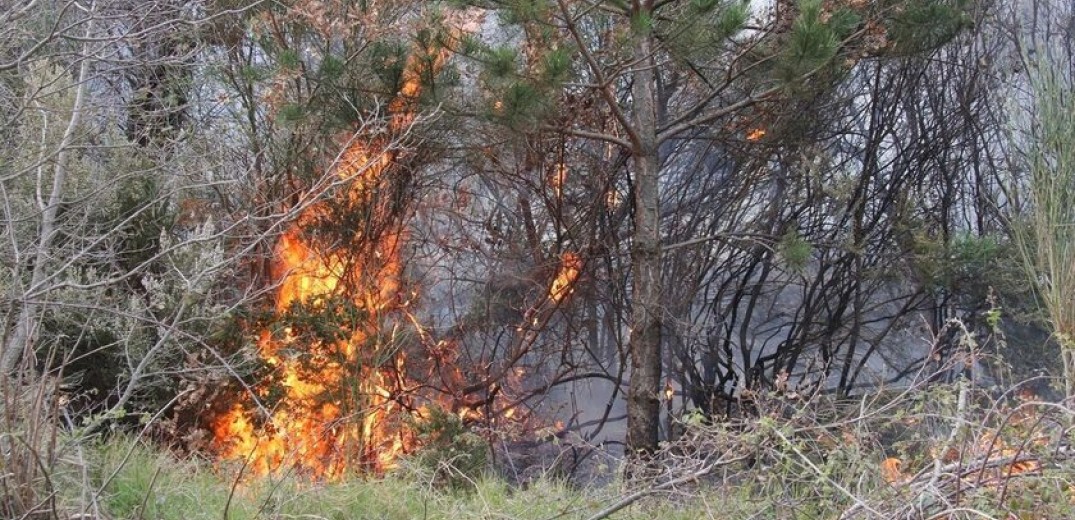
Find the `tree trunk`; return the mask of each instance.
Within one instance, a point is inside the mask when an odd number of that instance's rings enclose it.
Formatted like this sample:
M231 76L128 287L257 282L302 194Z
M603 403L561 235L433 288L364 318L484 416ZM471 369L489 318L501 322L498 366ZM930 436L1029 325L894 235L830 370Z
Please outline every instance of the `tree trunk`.
M631 253L632 266L631 319L629 346L631 358L631 373L627 407L628 427L626 442L629 450L638 456L657 450L659 429L661 378L661 338L660 297L661 293L659 223L659 162L656 134L657 123L655 82L651 31L646 27L643 34L638 34L634 50L636 69L633 73L632 97L633 105L632 115L638 139L633 143L634 205L634 224ZM642 12L651 13L652 2L642 2Z

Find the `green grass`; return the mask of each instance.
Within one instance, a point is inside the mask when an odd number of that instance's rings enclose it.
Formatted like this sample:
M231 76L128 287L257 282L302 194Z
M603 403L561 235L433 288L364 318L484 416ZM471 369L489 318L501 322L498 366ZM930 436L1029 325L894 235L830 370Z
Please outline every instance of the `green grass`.
M91 487L100 490L97 500L102 515L111 519L138 519L171 520L224 519L237 520L259 518L286 519L376 520L551 519L585 519L622 497L619 485L596 489L579 488L553 479L539 479L522 489L493 477L479 479L466 489L447 490L431 485L420 470L403 469L378 479L356 477L333 483L313 483L299 478L254 480L240 483L232 493L234 471L230 475L206 461L181 461L145 446L118 439L96 447L87 457ZM719 517L730 511L727 497L692 493L688 500L676 494L655 496L617 514L616 519L690 519ZM67 481L60 503L64 513L92 512L84 482ZM745 501L738 506L758 509Z

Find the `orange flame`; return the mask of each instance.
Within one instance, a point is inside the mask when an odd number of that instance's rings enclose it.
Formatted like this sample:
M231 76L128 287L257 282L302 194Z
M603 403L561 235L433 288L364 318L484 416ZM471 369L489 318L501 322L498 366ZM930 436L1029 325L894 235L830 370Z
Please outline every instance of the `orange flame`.
M280 238L275 250L274 276L279 282L274 307L278 317L298 309L310 309L333 316L352 318L342 330L314 334L297 324L277 332L263 330L257 344L260 356L273 371L274 385L267 381L254 388L259 401L277 403L254 414L249 403L235 403L211 425L221 460L245 460L252 474L263 475L291 468L315 478L338 478L356 461L361 469L385 470L414 440L401 417L413 411L406 398L403 355L386 346L380 336L393 312L402 308L400 246L405 237L401 224L393 219L377 193L388 184L384 173L393 165L397 154L386 137L362 136L352 141L341 155L336 174L350 185L343 202L370 209L373 221L387 221L384 230L372 237L367 230L356 230L354 243L370 245L361 254L337 245L335 250L309 237L307 230L328 215L327 204L310 205ZM416 101L421 89L421 65L439 67L443 54L431 60L410 60L399 95L389 104L389 135L400 135L414 122Z
M904 481L907 477L903 472L903 462L899 459L894 457L890 457L883 460L881 464L881 471L882 477L887 483L895 485Z
M553 172L548 175L548 183L557 198L562 197L563 189L567 179L567 167L562 163L558 164Z
M564 252L561 256L561 264L557 274L552 282L549 292L549 298L556 302L560 302L573 292L575 283L580 274L582 266L581 258L576 254L572 252Z
M747 137L746 135L747 140L752 141L757 141L764 137L767 133L765 129L761 128L755 128L748 132Z

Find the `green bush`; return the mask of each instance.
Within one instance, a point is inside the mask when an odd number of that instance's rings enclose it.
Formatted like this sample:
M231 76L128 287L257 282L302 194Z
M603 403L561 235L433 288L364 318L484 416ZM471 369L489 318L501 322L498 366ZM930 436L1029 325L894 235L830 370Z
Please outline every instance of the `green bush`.
M426 417L416 420L415 429L421 449L410 459L413 467L426 474L435 486L456 489L472 488L482 477L489 464L489 451L485 440L471 431L458 416L438 407L430 407Z

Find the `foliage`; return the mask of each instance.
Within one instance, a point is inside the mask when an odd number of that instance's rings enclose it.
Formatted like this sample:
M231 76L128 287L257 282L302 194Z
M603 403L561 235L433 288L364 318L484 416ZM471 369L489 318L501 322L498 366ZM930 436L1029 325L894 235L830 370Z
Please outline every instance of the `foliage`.
M471 431L458 416L449 412L438 406L432 406L426 410L423 417L416 419L415 430L421 449L411 457L411 463L418 472L428 472L427 478L434 486L458 489L473 489L483 478L489 466L489 449L485 440Z
M1075 126L1070 119L1075 103L1070 93L1070 79L1060 65L1043 58L1031 64L1034 68L1030 78L1034 117L1028 130L1027 157L1028 178L1012 180L1012 192L1025 194L1027 206L1012 227L1028 278L1035 288L1054 337L1061 347L1062 366L1066 381L1066 395L1075 397L1075 304L1075 233L1075 151Z
M946 240L924 236L915 236L913 268L925 287L932 291L948 291L970 301L984 302L990 287L1009 297L1018 298L1026 297L1021 289L1024 285L1020 281L1017 253L1012 244L1001 235L977 236L963 234Z
M972 8L972 3L965 0L915 0L905 3L887 24L891 42L890 52L896 55L907 55L936 49L953 39L959 32L972 26L973 21L969 13Z
M785 84L796 85L822 67L835 64L834 59L844 44L843 40L849 37L861 22L861 18L853 11L847 8L839 7L834 10L824 10L822 0L805 0L798 3L799 11L791 29L787 45L781 56L774 76Z
M783 235L777 245L777 249L791 270L799 272L803 272L808 265L813 250L812 245L795 231L791 230Z

